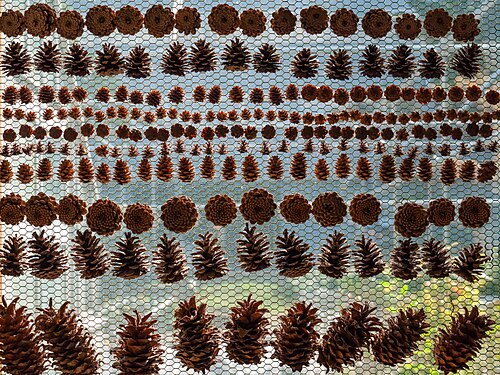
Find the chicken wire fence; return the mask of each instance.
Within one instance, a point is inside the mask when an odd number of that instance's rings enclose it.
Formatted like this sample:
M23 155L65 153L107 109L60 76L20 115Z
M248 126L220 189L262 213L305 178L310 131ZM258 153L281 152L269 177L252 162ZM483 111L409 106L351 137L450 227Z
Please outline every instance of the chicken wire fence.
M498 202L499 188L495 176L482 181L467 178L461 168L467 160L479 167L496 160L496 121L494 92L498 87L497 2L423 1L390 1L378 2L314 2L331 16L339 8L351 9L359 18L356 33L342 38L329 27L314 35L301 26L300 11L312 5L305 1L258 4L244 1L231 3L240 13L258 6L267 19L265 30L257 37L245 35L240 28L223 36L211 30L209 15L218 2L177 1L163 4L175 13L186 7L197 8L202 24L190 35L175 29L160 38L150 34L145 26L132 36L116 31L104 36L92 34L87 26L75 41L54 32L41 38L25 32L19 36L2 35L2 53L16 40L33 57L46 41L52 41L64 55L75 42L81 45L94 60L105 43L116 47L125 59L135 47L142 46L151 58L151 73L137 79L126 74L98 76L92 67L89 75L68 75L63 68L58 72L43 72L33 67L26 73L12 76L3 71L1 89L27 87L34 93L32 102L2 100L3 160L9 163L14 175L2 184L2 197L18 193L24 202L41 192L57 200L74 193L89 206L101 199L110 199L124 211L135 202L150 206L155 217L152 227L137 236L146 250L146 266L135 279L125 272L117 276L112 267L96 278L84 279L75 267L73 238L88 228L88 217L70 226L57 219L42 228L24 220L15 224L2 223L2 245L14 235L30 242L43 230L68 257L68 268L54 279L46 279L49 266L28 256L22 276L3 275L1 293L9 302L17 297L33 318L52 301L57 309L67 300L91 336L100 368L81 373L118 374L146 373L177 374L196 371L185 367L175 347L174 313L180 303L194 296L215 316L212 324L224 333L233 307L250 296L263 304L269 324L264 345L265 353L259 364L239 364L227 355L228 338L219 341L220 349L207 374L288 374L298 370L306 374L327 373L327 368L318 363L317 349L306 365L293 368L274 355L273 343L282 317L296 302L312 303L321 322L316 326L320 345L333 319L354 302L367 303L376 308L373 314L385 323L401 309L423 309L429 327L410 356L394 367L381 364L368 349L350 365L342 366L346 373L387 374L436 374L444 369L436 366L434 344L440 329L452 323L452 318L475 306L494 321L499 321ZM394 251L405 238L395 228L395 215L399 207L408 202L428 207L431 201L444 197L455 205L455 218L446 226L428 225L422 234L411 239L422 249L433 239L442 243L454 259L471 244L481 244L487 258L479 277L471 281L452 271L445 278L431 277L424 266L407 280L394 276ZM281 273L275 256L268 267L251 273L243 269L237 248L248 218L239 211L229 225L218 225L207 219L205 206L211 197L226 193L239 207L243 194L257 187L271 193L277 206L271 220L251 225L268 238L271 255L278 250L277 238L292 231L308 245L315 266L306 269L289 258L290 273ZM480 72L470 79L449 67L453 55L468 42L455 39L452 31L441 37L430 37L423 27L416 39L402 40L394 28L397 18L407 12L423 22L428 11L443 7L454 19L460 14L473 14L479 21L480 32L473 40L482 50ZM347 212L334 226L323 226L314 213L301 223L288 222L279 208L286 195L300 193L311 204L321 193L336 192L348 206L357 194L372 194L381 204L379 219L362 226ZM126 322L123 313L133 315L136 309L142 316L151 312L163 351L159 372L119 371L112 365L118 360L111 350L119 345L118 327ZM417 71L409 78L387 75L369 78L358 70L366 48L374 43L386 60L399 45L408 45L417 61L432 47L447 63L441 78L423 78ZM320 273L317 263L331 233L343 233L352 251L363 236L375 242L382 254L384 270L365 278L352 263L341 278ZM351 88L372 86L428 89L479 86L483 92L477 100L417 100L353 100ZM216 69L208 72L187 72L182 76L162 72L162 59L172 42L182 43L187 51L201 39L209 42L217 57ZM265 43L273 45L280 57L277 72L258 73L251 61L245 68L224 69L223 52L237 37L253 56ZM162 235L177 239L187 259L188 275L173 283L162 283L152 261ZM195 242L208 231L218 240L228 267L219 277L207 280L195 273L192 254L197 251ZM179 233L165 227L161 208L171 197L186 196L197 206L198 220L190 230ZM500 338L496 325L489 326L489 335L462 374L498 374ZM458 207L469 197L483 197L490 210L489 221L472 228L459 219ZM382 38L369 37L362 28L362 17L372 9L384 9L392 18L392 29ZM331 52L344 48L352 61L352 74L345 80L328 78L324 70ZM305 47L318 57L319 66L314 77L298 78L291 68L292 59ZM385 155L393 155L397 169L413 153L414 170L408 179L396 170L393 182L380 181L379 167ZM346 89L352 97L343 105L334 100L307 100L306 85ZM270 25L272 14L282 6L298 17L294 31L279 36ZM46 3L58 13L73 9L84 17L101 2L72 0ZM115 252L131 227L123 223L109 235L97 235L107 253ZM222 92L219 102L193 100L193 91L200 85L216 97L211 88L218 85ZM161 93L161 104L154 106L145 99L130 103L134 89L146 96L154 89ZM24 11L35 3L16 0L2 3L2 15L8 10ZM172 165L171 177L158 178L156 165L166 154ZM191 161L195 175L182 182L178 174L182 157ZM284 170L281 179L273 179L268 168L270 158L278 156ZM432 162L433 177L427 181L416 171L422 157ZM363 157L371 164L373 177L362 180L356 168ZM456 163L456 175L451 184L440 170L449 158ZM68 160L74 165L74 176L63 182L59 170L62 160ZM82 182L80 170L84 157L94 166L89 182ZM115 179L119 159L127 164L131 178ZM234 157L236 175L233 180L224 175L228 156ZM55 89L55 100L42 100L38 94L45 85ZM152 168L152 178L144 180L137 174L147 159ZM376 112L398 116L396 123L376 122ZM302 152L306 166L305 179L293 168ZM272 86L279 88L284 99L272 103L267 95ZM318 160L325 160L331 174L322 181L318 167ZM126 86L130 100L120 103L115 95L120 86ZM344 175L338 167L340 155L348 156L350 167ZM66 86L74 97L62 104L57 93ZM211 179L202 173L210 156L216 173ZM286 89L291 84L298 85L298 99L288 100ZM135 5L143 15L157 3L149 0ZM34 177L23 182L22 164L31 166ZM229 95L235 85L243 90L241 102ZM256 88L262 88L265 97L262 103L252 99ZM414 249L398 260L411 268L412 256ZM128 3L112 1L105 4L117 11ZM77 86L87 91L87 98L75 100ZM53 174L46 179L41 166L51 164ZM110 181L103 184L103 167L108 164ZM303 206L292 206L289 216L300 215ZM51 359L44 374L57 374ZM289 351L289 357L303 355L301 348ZM31 136L23 136L23 126L31 125ZM184 95L171 91L175 85L183 88ZM397 136L400 129L406 129L409 137ZM248 155L253 155L255 163L248 168ZM298 122L292 122L294 111L301 115ZM327 216L337 207L327 206ZM32 268L42 269L35 278Z

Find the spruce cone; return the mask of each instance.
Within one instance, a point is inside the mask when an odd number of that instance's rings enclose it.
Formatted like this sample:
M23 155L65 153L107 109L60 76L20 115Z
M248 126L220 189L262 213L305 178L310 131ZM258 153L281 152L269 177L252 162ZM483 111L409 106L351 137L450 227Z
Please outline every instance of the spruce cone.
M135 316L124 314L127 323L121 325L117 335L120 337L119 346L111 350L112 354L117 358L113 364L113 368L117 369L119 375L150 374L158 374L160 370L160 365L164 362L162 357L164 353L160 343L160 336L156 331L154 326L157 321L151 319L152 312L143 316L135 309Z
M380 203L377 198L370 194L357 194L351 201L349 209L349 212L354 222L359 224L365 226L373 224L378 221L379 216L381 212Z
M278 249L275 253L276 261L276 266L279 271L279 274L288 277L301 277L308 273L313 268L313 253L306 253L309 249L309 245L303 242L303 240L298 237L294 231L289 233L287 229L285 229L282 236L278 236L276 240L276 245Z
M51 280L56 279L69 269L67 265L67 258L62 250L59 250L59 243L55 242L55 236L46 236L44 229L39 233L33 232L33 239L29 240L28 243L31 250L31 253L28 258L28 262L30 266L32 275L38 278Z
M241 71L248 70L251 59L251 55L248 49L239 38L236 38L232 40L231 39L230 44L225 46L221 57L223 64L225 70L234 71Z
M446 226L450 224L454 220L455 216L455 207L452 201L448 199L444 198L438 198L440 199L433 200L429 203L428 212L428 218L429 222L437 226Z
M237 212L237 208L235 203L233 199L229 196L224 194L225 195L217 195L210 198L205 206L205 212L207 220L211 221L214 225L219 226L225 226L229 224L236 218Z
M71 240L74 244L71 248L71 253L75 266L76 270L80 273L80 277L84 279L93 279L104 275L109 268L108 254L98 237L95 236L89 229L82 232L77 230L75 238Z
M25 209L26 213L26 218L29 223L34 226L41 227L50 225L53 221L57 219L57 203L54 197L45 195L44 193L39 193L36 195L31 197L26 203Z
M275 47L267 43L264 43L253 56L253 63L255 71L259 73L273 73L277 72L280 68L281 62L281 56L277 51Z
M347 274L349 265L350 248L344 235L340 232L334 231L327 239L325 244L321 248L321 253L318 258L318 270L324 275L335 278L341 278Z
M433 353L438 368L446 374L455 373L463 369L469 369L468 362L473 359L481 348L482 342L487 336L487 332L494 327L495 321L487 315L480 315L477 306L473 306L470 311L466 307L464 314L459 313L453 317L450 325L444 328L440 328L434 342Z
M189 54L189 64L191 71L196 72L207 72L215 70L217 63L216 53L215 52L209 43L202 39L199 39L191 48Z
M96 51L97 56L95 69L97 74L101 76L113 76L123 74L125 61L121 54L116 47L110 44L104 43L102 51Z
M16 308L20 298L14 299L9 305L3 295L0 305L0 342L2 345L2 364L3 370L10 374L15 375L29 374L30 375L42 375L46 369L46 362L44 349L41 344L39 334L35 332L35 328L29 316L25 311L27 307L22 307Z
M239 208L243 218L253 224L259 224L261 225L269 221L274 216L277 206L274 201L273 195L267 192L265 189L253 189L244 193L241 200L240 208Z
M465 280L472 283L478 281L484 270L484 264L490 260L490 257L483 253L483 245L476 243L464 248L459 252L458 257L455 259L453 267L453 272Z
M87 212L87 207L86 203L77 196L72 194L69 194L61 199L58 204L57 211L59 219L62 223L69 225L74 225L82 221Z
M126 76L137 79L149 77L151 73L151 58L149 54L145 50L142 46L137 46L132 49L130 53L125 60L125 65L124 65Z
M25 48L20 43L16 42L11 42L6 46L1 58L0 62L0 66L3 72L8 76L15 76L25 74L29 72L31 68L32 62L31 57Z
M69 49L67 53L63 59L63 67L67 75L80 77L85 76L90 74L90 70L92 66L93 62L91 57L89 56L89 52L84 49L81 45L77 44L73 44Z
M385 73L385 69L384 65L385 63L384 59L380 50L376 45L371 44L366 47L362 54L362 59L360 62L360 71L362 75L366 76L371 78L380 77Z
M414 354L418 347L418 343L423 340L422 335L426 333L430 325L425 321L426 315L423 309L416 311L410 308L405 311L400 309L398 315L388 318L388 327L382 329L374 339L371 348L373 354L376 361L386 365L393 366L404 363L407 358Z
M374 334L378 332L382 325L378 318L371 314L376 308L371 308L368 303L362 304L354 301L348 309L343 308L339 317L333 319L319 347L318 363L329 370L331 369L339 372L343 371L344 366L351 366L363 357L363 348L368 346Z
M328 165L325 159L319 159L315 166L314 172L317 179L321 181L327 181L330 175L330 170Z
M244 237L237 240L238 245L237 249L238 257L241 267L247 272L254 272L268 268L271 264L271 255L269 251L269 243L266 236L261 232L256 232L256 227L254 226L250 227L248 223L246 223L244 230L239 233Z
M0 251L0 274L8 276L19 276L23 275L27 265L25 261L27 246L22 237L10 236L6 238ZM0 342L2 342L1 337Z
M100 235L108 236L121 229L121 223L123 216L120 207L112 201L107 199L99 199L90 206L86 217L87 225L90 229Z
M115 245L118 250L111 253L111 261L113 268L113 275L124 279L131 280L139 277L145 275L148 271L146 248L142 244L138 236L133 236L131 232L126 232L124 239L117 241Z
M279 157L275 155L275 156L270 157L268 161L267 172L268 176L272 179L277 180L282 178L284 172L283 170L282 163Z
M480 228L489 221L490 215L491 210L489 205L485 199L480 197L476 197L468 197L462 200L459 209L459 219L464 226L472 228Z
M236 168L236 164L235 160L233 156L227 156L224 160L221 172L224 180L231 180L235 179L237 173Z
M298 302L287 311L286 315L279 316L279 326L274 330L275 340L271 343L274 349L272 357L277 359L282 366L285 365L290 367L292 371L302 371L303 368L308 366L318 345L319 334L316 332L315 328L321 321L317 316L318 309L313 307L312 304L307 305L303 302Z
M349 55L346 50L341 49L331 54L329 58L326 62L325 69L325 74L329 79L346 80L352 75L352 68L351 59Z
M319 64L317 59L317 55L312 53L309 49L305 48L295 55L293 60L291 63L291 71L296 78L311 78L317 75Z
M155 272L161 282L167 284L172 284L184 279L188 273L187 259L178 241L174 238L169 238L163 235L160 238L161 243L157 244L157 248L154 253L153 264L155 267Z
M194 296L188 300L181 302L176 310L174 315L175 319L173 326L176 331L174 348L176 351L176 358L180 360L188 369L192 369L198 372L207 372L216 362L219 351L219 343L220 339L218 329L212 325L213 315L207 314L206 310L207 304L197 304Z
M26 211L26 205L21 196L15 193L11 193L7 195L0 198L0 220L5 223L12 225L16 225L20 223L24 220Z
M432 166L432 165L431 161L427 158L421 158L419 162L417 169L417 174L419 179L422 181L426 182L431 180L433 175Z
M480 66L482 59L482 52L478 44L472 43L459 49L454 55L451 60L450 65L452 69L456 71L461 75L465 77L470 79L475 78L480 71Z
M347 213L347 207L341 197L337 193L333 192L326 192L318 195L314 200L312 204L312 213L315 218L321 225L326 227L335 225L340 224L343 222L344 217Z
M169 230L178 233L184 233L192 229L196 224L198 218L198 214L196 206L187 196L178 196L168 199L166 202L161 208L162 213L161 218L165 227Z
M452 260L448 249L441 242L432 238L423 243L421 248L422 254L422 261L426 270L427 275L433 278L446 278L452 271Z
M373 240L362 235L361 240L357 240L354 244L358 247L352 251L353 263L357 274L361 277L366 278L378 275L384 270L384 265L382 252Z
M200 239L195 241L196 249L192 256L192 261L195 268L195 277L200 280L210 280L221 277L228 272L228 262L224 255L224 250L220 247L218 239L213 237L212 233L207 232L203 235L199 235Z
M396 169L395 160L393 156L388 154L384 154L382 157L379 167L379 179L384 183L389 183L395 180L396 176Z
M444 184L449 185L453 184L455 181L457 172L456 169L456 163L454 159L448 158L449 159L445 159L442 165L440 173L441 173L440 179Z
M364 157L360 157L358 160L356 168L356 173L357 177L363 180L367 180L371 178L372 176L372 172L370 163L368 159Z
M410 280L416 278L420 269L420 264L419 248L418 244L409 239L405 240L400 240L398 246L392 251L390 264L392 275L403 280Z
M423 59L419 61L419 72L421 77L429 79L441 78L444 74L445 68L445 64L441 56L432 48L424 52Z
M183 44L178 42L173 42L166 51L162 58L160 66L163 73L168 74L180 76L184 76L188 68L187 51Z

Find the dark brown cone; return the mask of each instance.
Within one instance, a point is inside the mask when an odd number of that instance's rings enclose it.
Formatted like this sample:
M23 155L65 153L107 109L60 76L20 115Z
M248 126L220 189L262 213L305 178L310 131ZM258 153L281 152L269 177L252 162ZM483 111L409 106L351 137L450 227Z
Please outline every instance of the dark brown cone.
M361 179L363 180L367 180L371 178L372 176L372 172L370 163L368 159L364 157L360 157L358 160L356 168L356 176Z
M18 168L16 176L17 180L24 184L26 184L30 183L33 179L33 171L31 167L27 164L21 164Z
M179 76L184 76L188 68L187 51L183 44L178 42L173 42L166 51L163 56L161 62L161 68L163 73L168 74Z
M82 232L80 231L76 231L76 236L71 240L74 244L71 248L71 255L74 262L76 270L80 273L80 277L84 279L91 279L103 276L109 268L108 254L98 237L95 236L89 229Z
M27 265L25 260L26 254L27 246L25 242L21 237L13 236L8 236L5 240L1 249L0 250L0 271L2 275L9 276L19 276L23 275ZM1 338L0 342L2 342Z
M21 223L24 220L26 211L26 205L22 198L19 194L11 193L0 198L0 217L1 221L7 224L14 225Z
M330 173L330 169L325 159L319 159L315 165L314 173L317 179L321 181L325 181L329 179Z
M152 313L142 316L136 309L133 315L124 314L127 323L120 325L118 335L120 339L117 347L110 350L117 360L113 364L113 368L117 369L119 375L148 374L158 374L160 370L160 366L164 361L163 359L164 351L161 346L160 340L161 338L154 327L157 321L150 318Z
M94 176L94 169L91 161L87 158L82 158L79 163L78 168L78 175L80 182L87 183L91 182L93 180Z
M53 221L57 219L57 203L54 197L45 195L44 193L39 193L36 195L32 196L27 200L25 208L26 216L26 220L32 225L39 227L47 226L53 223Z
M32 60L30 55L21 43L16 42L12 42L6 46L5 50L1 56L0 63L1 68L4 74L8 76L13 76L22 75L27 73L31 70Z
M346 153L341 153L335 163L335 173L338 178L348 178L351 172L350 167L350 160Z
M459 207L459 219L464 226L472 228L479 228L488 222L490 218L491 210L490 206L485 199L481 197L472 196L463 199Z
M448 249L441 242L432 238L424 242L421 247L423 265L426 270L426 274L433 278L444 278L450 275L452 271L452 260Z
M361 277L366 278L375 276L383 272L384 268L383 256L381 251L374 241L362 235L361 240L357 240L354 244L358 247L352 250L353 264L357 274Z
M57 173L58 177L61 182L67 182L72 180L73 179L74 171L73 164L70 160L66 159L63 159L59 165Z
M382 157L379 167L379 179L384 183L389 183L395 180L396 176L396 168L395 161L393 156L388 154L384 154Z
M173 165L171 159L168 155L163 155L158 161L156 167L156 175L158 179L164 182L167 182L172 178L173 174Z
M488 336L487 332L494 327L495 321L487 315L480 315L478 307L474 306L469 311L466 307L464 314L459 313L452 317L451 324L438 330L438 334L434 340L433 354L437 367L446 374L455 373L464 369L469 369L468 362L474 359L481 348L483 340Z
M349 55L346 50L340 49L331 54L325 65L325 75L330 79L343 80L347 80L352 74L352 68L351 59Z
M125 64L124 66L126 75L132 78L139 79L148 77L151 73L151 59L150 55L146 51L144 47L140 46L137 46L132 49L130 53L125 60Z
M276 180L281 179L284 173L282 163L279 157L275 155L269 158L267 168L267 173L270 178Z
M178 166L178 179L184 182L189 182L193 180L195 176L195 173L193 165L190 159L186 157L183 157L179 159Z
M154 253L153 264L155 267L155 272L161 282L167 284L172 284L184 279L188 273L188 268L187 259L178 241L174 238L169 238L163 235L160 238L161 243L157 244L157 248Z
M301 277L308 273L313 268L313 253L308 253L309 245L303 242L303 240L298 237L294 231L289 233L287 229L285 229L282 236L278 236L276 240L277 249L275 253L276 262L276 266L279 271L279 274L288 277Z
M81 45L77 44L72 44L69 48L68 52L64 55L63 60L63 67L67 75L80 77L84 76L89 75L93 64L92 59L89 55L89 52L84 49Z
M192 256L193 265L196 270L195 273L195 277L200 280L210 280L224 276L228 271L228 262L224 255L224 250L220 247L218 239L213 237L212 233L207 232L203 235L199 235L200 239L195 241L196 249Z
M279 206L280 212L284 219L289 222L296 224L303 223L309 219L311 211L311 206L306 198L300 194L296 193L294 194L286 195L283 199Z
M416 203L409 202L398 207L397 211L394 217L394 224L396 231L405 237L419 237L425 232L428 225L429 224L427 210L422 206Z
M16 375L26 374L33 375L42 375L46 369L46 361L44 349L41 344L39 334L35 332L35 327L26 311L26 307L17 307L18 298L14 299L9 305L3 295L0 305L0 341L2 344L2 366L4 371L9 374Z
M416 68L415 60L415 56L412 55L412 49L405 45L401 45L394 49L387 62L387 69L389 74L394 77L406 78L410 78L413 74Z
M414 158L410 157L406 157L408 158L403 159L400 165L398 172L400 178L404 181L411 181L413 178L415 173Z
M242 172L243 178L246 182L250 182L255 181L259 178L259 169L258 164L254 156L252 155L247 155L244 160L242 166Z
M296 78L311 78L317 75L319 64L317 59L317 55L312 53L310 49L304 48L295 55L291 64L291 71Z
M217 195L210 198L204 208L207 220L208 220L217 226L225 226L231 223L236 217L237 213L237 209L236 204L230 196L226 195Z
M325 227L333 226L342 223L347 213L347 207L342 198L336 192L326 192L318 195L312 203L312 213L318 223Z
M349 208L349 212L354 222L359 224L365 226L373 224L378 221L381 210L380 203L377 198L370 194L358 194L352 198Z
M200 39L194 43L190 50L188 60L189 58L189 64L191 71L196 72L207 72L215 70L217 63L217 59L216 54L213 48L209 43L202 39Z
M10 162L7 160L3 160L0 164L0 183L9 183L12 179L13 175L13 171Z
M432 162L427 158L421 158L418 165L417 170L417 174L419 179L422 181L426 182L431 180L433 175L433 169Z
M306 178L307 172L307 161L305 156L303 153L299 152L299 153L294 154L290 167L290 173L293 179L297 180L301 180Z
M482 251L484 250L482 244L476 243L464 248L459 252L458 256L454 261L453 268L453 272L465 280L472 283L478 281L484 270L484 265L491 259Z
M213 179L215 175L215 164L211 156L207 155L208 156L205 156L200 166L200 174L203 178L208 179Z
M456 165L456 163L454 159L448 158L443 161L440 172L440 180L446 185L450 185L454 183L457 176Z
M235 179L236 175L237 175L236 164L235 160L233 156L227 156L224 160L221 172L224 180L231 180Z
M113 76L121 74L124 72L124 59L118 49L114 46L104 42L102 51L96 51L97 56L95 69L97 74L101 76Z
M267 43L264 43L253 56L253 63L255 71L261 73L273 73L277 72L280 68L281 62L281 56L277 51L275 47ZM274 100L270 101L276 104Z
M144 158L143 158L139 164L137 171L137 174L139 178L143 181L150 181L152 178L152 167L148 159Z
M237 240L238 247L237 248L238 257L241 267L247 272L253 272L262 270L269 267L271 264L271 255L269 251L269 243L266 236L261 232L256 232L256 227L254 226L250 227L248 223L246 223L244 230L239 233L244 237Z
M223 51L221 55L221 59L225 70L234 71L241 71L248 70L251 60L251 55L248 48L243 43L239 38L235 38L229 42L229 44L225 45Z
M441 78L444 74L445 70L445 64L442 58L435 50L436 49L431 48L423 53L423 59L419 60L418 65L418 69L421 77L429 79Z
M318 258L318 271L327 276L339 279L348 274L350 252L350 248L344 235L340 232L334 231L327 239L325 244L321 248L321 253Z
M111 179L111 174L110 169L108 165L104 163L101 163L97 168L95 176L96 180L103 184L109 183Z
M62 250L59 249L59 243L55 242L55 236L46 236L44 229L39 233L33 232L33 239L29 240L28 242L31 252L27 261L31 269L31 274L38 278L51 280L56 279L69 269L67 265L67 258Z
M165 204L161 208L161 219L164 225L167 229L176 233L184 233L190 230L195 226L198 219L198 212L196 206L192 200L185 196L176 196L167 200Z
M120 207L115 203L108 199L99 199L90 206L86 217L87 225L90 229L100 235L108 236L121 229L121 224L123 217Z
M368 347L374 335L380 330L382 325L378 318L372 315L375 308L370 307L368 303L362 304L354 301L348 309L343 308L339 317L334 318L330 324L326 334L323 337L319 348L318 363L330 370L342 372L345 366L353 366L355 362L361 359L363 355L363 348Z
M310 361L313 357L318 345L319 335L314 328L322 321L317 317L318 309L313 307L311 303L307 305L303 302L298 302L287 311L286 315L279 316L279 325L274 331L275 339L271 344L275 350L272 357L277 359L281 365L285 365L289 367L294 371L302 371L303 368L308 366Z
M460 179L467 182L472 181L476 178L476 163L472 160L467 160L460 166L459 175Z
M362 54L362 59L360 62L360 71L362 75L373 78L374 77L381 77L385 72L385 68L384 66L385 62L381 52L379 48L375 45L371 44L366 47Z
M398 246L394 248L391 255L390 266L392 275L403 280L410 280L416 278L420 269L420 257L418 244L409 239L405 240L400 240Z
M67 225L74 225L81 222L87 212L86 206L87 206L85 202L75 195L69 194L61 199L58 204L57 211L59 219L61 222Z
M224 335L228 343L226 347L226 352L229 358L235 362L241 364L257 364L261 362L266 353L266 337L268 333L268 328L269 321L264 316L269 310L260 307L264 302L253 300L250 294L247 299L242 301L238 301L238 305L231 308L230 321L226 323L225 327L227 330Z
M455 216L455 207L452 201L448 199L444 198L440 198L430 201L428 208L428 216L429 222L437 226L445 226L450 224L454 220Z
M419 342L423 340L422 335L426 333L430 325L425 321L426 315L423 309L416 311L410 308L405 311L399 310L398 316L393 316L388 319L388 326L381 330L374 339L371 345L371 350L376 361L383 364L391 366L404 363L418 348Z
M496 176L498 169L494 161L487 161L485 162L480 164L477 174L477 180L482 183L490 181Z
M128 165L124 160L118 159L116 162L114 167L113 180L117 182L118 184L123 185L128 183L131 181L131 177L130 172Z
M481 69L482 56L482 52L479 45L474 43L471 43L457 50L457 51L453 56L450 62L450 67L461 75L465 77L470 79L475 78Z
M138 236L133 236L131 232L126 232L124 239L117 241L115 245L118 250L111 253L111 263L113 267L113 275L124 279L131 280L145 275L148 271L146 248L142 244Z
M176 352L176 358L180 360L183 365L198 372L207 372L216 363L219 350L220 335L218 329L212 325L214 316L206 312L207 304L197 304L194 296L180 303L174 314L175 343L173 348Z

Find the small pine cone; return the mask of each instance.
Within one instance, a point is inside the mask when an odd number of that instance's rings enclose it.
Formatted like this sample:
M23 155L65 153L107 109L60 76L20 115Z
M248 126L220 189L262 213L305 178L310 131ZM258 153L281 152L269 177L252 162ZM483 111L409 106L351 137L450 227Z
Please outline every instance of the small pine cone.
M0 272L6 276L13 276L17 277L23 275L27 266L26 257L27 249L27 245L23 238L15 236L10 236L6 238L0 251Z
M349 212L353 221L361 225L365 226L373 224L378 221L381 210L380 203L377 198L370 194L357 194L351 201L349 208Z
M58 204L57 211L59 219L61 222L67 225L74 225L83 221L83 219L87 212L87 206L85 202L75 195L69 194L61 199Z
M441 176L440 177L441 182L442 182L447 185L450 185L454 183L457 175L456 167L456 163L454 159L448 158L443 161L440 172Z
M446 278L452 271L452 259L449 250L441 242L432 238L424 242L421 247L422 257L422 261L427 275L433 278Z
M45 195L44 193L39 193L36 195L32 196L27 200L26 205L26 218L29 223L34 226L41 227L50 225L53 221L57 219L57 203L54 197Z
M392 275L403 280L409 280L417 278L420 268L420 257L418 244L409 239L405 240L400 240L398 246L394 248L391 255L390 266Z
M4 183L2 184L9 183L12 179L13 175L13 171L10 162L7 160L2 160L0 164L0 183Z
M108 255L103 245L98 238L92 232L92 231L88 229L82 232L77 230L75 238L71 240L74 244L71 248L71 252L75 267L83 279L91 279L103 276L109 268Z
M108 199L100 199L96 201L88 208L88 212L86 217L87 225L90 229L100 235L108 236L121 229L121 224L123 217L120 207L115 203Z
M173 174L173 165L171 160L169 156L167 155L163 155L159 160L156 167L156 175L158 179L164 182L167 182L172 178Z
M224 276L228 271L228 262L224 255L224 250L220 247L218 239L211 233L208 232L202 235L199 235L200 239L195 241L196 249L192 255L192 260L195 271L194 275L199 280L210 280Z
M226 195L217 195L210 198L204 208L206 217L212 223L217 226L225 226L230 224L236 217L237 213L237 209L236 204L230 196Z
M49 159L45 158L40 161L40 162L36 171L36 175L38 180L41 181L47 181L51 179L52 177L52 165Z
M94 169L91 161L87 158L82 158L79 163L78 168L78 176L80 181L84 183L88 183L93 181L94 175Z
M484 198L473 196L463 199L459 207L459 219L464 226L472 228L479 228L488 222L490 218L491 210L490 206Z
M211 156L207 155L208 156L205 156L200 166L200 174L203 178L208 179L213 179L215 175L215 164Z
M403 159L401 163L398 171L399 177L400 177L402 181L411 181L413 178L415 173L414 158L412 157L408 157L404 159Z
M351 172L350 167L350 160L346 153L341 153L335 163L335 173L338 178L348 178Z
M324 159L319 159L315 165L314 173L317 179L321 181L325 181L329 179L330 173L330 169L326 160Z
M111 180L111 173L110 168L107 164L103 163L102 162L97 168L95 176L96 180L103 184L109 183Z
M33 231L33 237L28 243L31 251L27 261L31 269L31 273L34 277L49 280L53 280L58 278L69 269L67 262L67 258L62 250L59 249L60 244L56 242L54 236L46 236L45 231L43 230L39 233Z
M242 166L242 171L243 179L247 182L251 182L256 181L259 177L259 169L258 164L254 156L252 155L247 155L244 160Z
M431 180L433 175L433 169L432 162L427 158L421 158L419 162L417 169L417 172L418 178L422 181L426 182Z
M246 223L244 230L240 233L243 237L237 240L238 247L237 248L238 257L241 267L247 272L256 272L270 267L271 263L271 253L268 251L270 246L266 236L261 232L256 232L256 227L254 226L250 227L248 223Z
M334 231L327 239L325 244L321 248L321 253L318 258L318 271L327 276L339 279L348 274L350 252L350 248L344 235L340 232Z
M356 176L361 179L363 180L367 180L371 178L372 176L372 172L370 163L368 159L364 157L360 157L358 160L356 168Z
M474 359L481 348L483 340L488 336L487 332L493 328L495 321L487 315L480 315L478 307L474 306L469 311L466 307L464 314L458 313L453 317L450 325L444 328L439 329L438 334L434 339L433 354L437 367L446 374L451 373L456 373L461 370L465 369L469 369L468 362Z
M404 204L398 208L394 218L394 224L396 231L405 237L419 237L425 232L428 225L429 224L427 210L422 206L416 203L409 202Z
M358 247L352 251L353 263L357 274L361 277L366 278L375 276L383 272L384 268L383 256L380 249L372 239L367 238L363 235L361 239L356 241L355 244Z
M144 275L148 272L147 258L146 249L137 236L133 236L131 232L126 232L124 238L115 243L117 251L111 253L111 263L113 267L113 275L128 280L135 279Z
M160 237L160 242L157 246L157 248L154 253L153 264L155 267L155 272L161 282L167 284L172 284L182 280L188 275L188 268L187 259L178 241L174 238L167 238L165 234Z
M304 154L299 152L299 153L294 154L290 167L290 173L294 180L301 180L306 178L307 172L307 161Z
M144 158L143 158L139 164L137 171L137 174L139 178L143 181L150 181L152 178L152 167L148 159Z
M227 156L224 160L221 173L223 177L224 180L232 180L236 178L237 173L236 164L235 160L233 156Z
M263 189L256 188L244 193L241 199L241 203L239 209L244 219L253 224L257 224L261 225L271 220L275 213L275 209L277 208L273 195Z
M119 184L122 185L127 184L131 181L131 177L130 172L128 165L124 160L118 159L115 164L114 168L113 179L115 181Z
M382 157L379 167L379 179L384 183L389 183L395 180L396 176L396 168L395 161L393 156L388 154L384 154Z
M11 225L16 225L20 223L25 219L25 213L26 205L21 196L14 193L10 193L0 198L0 219L3 223Z
M267 173L270 178L276 180L281 179L284 173L282 163L279 157L277 156L273 156L269 158L267 168Z
M467 160L460 166L459 175L460 179L467 182L475 180L476 176L476 163L472 160Z
M190 230L195 226L198 219L198 213L196 205L188 198L184 196L178 196L168 199L166 202L161 208L161 219L164 225L167 229L176 233L184 233Z
M193 165L190 159L186 157L183 157L179 159L178 166L178 178L183 182L189 182L193 180L195 176L195 173Z
M440 198L431 201L427 210L428 214L428 218L429 222L437 226L441 227L449 225L453 221L455 217L455 207L452 201L448 199L444 198Z
M128 205L123 217L123 221L125 225L132 233L136 234L140 234L149 231L153 226L154 220L154 216L153 211L149 205L138 203Z

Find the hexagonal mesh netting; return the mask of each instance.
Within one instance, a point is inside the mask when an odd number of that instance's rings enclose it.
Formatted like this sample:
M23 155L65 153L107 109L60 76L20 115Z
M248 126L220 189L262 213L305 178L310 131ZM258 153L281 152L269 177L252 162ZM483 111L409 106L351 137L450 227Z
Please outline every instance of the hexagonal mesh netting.
M6 374L174 374L202 372L213 374L320 374L339 371L350 374L500 374L499 193L497 162L499 8L496 2L428 1L287 1L279 3L188 1L127 3L119 0L106 2L73 0L40 2L3 0L0 19L1 50L0 275L4 305L0 304L0 361ZM16 298L30 316L30 323L16 319L24 312L5 308ZM134 311L154 321L155 337L145 321L136 321ZM58 309L67 301L70 307L57 316L48 304ZM91 337L90 343L74 324L81 324ZM31 325L39 337L31 337L25 330ZM195 295L197 306L183 304ZM248 297L263 304L244 303ZM79 323L71 319L73 308Z

